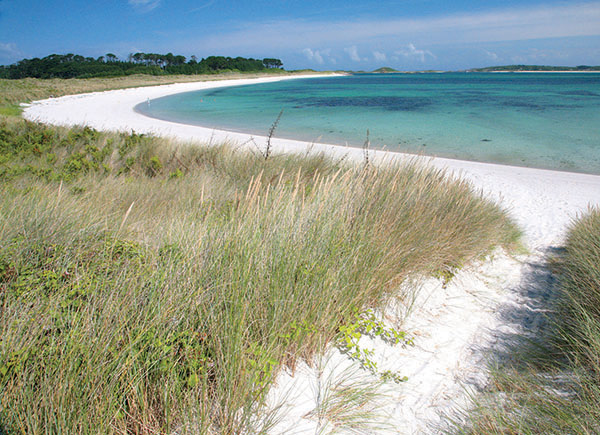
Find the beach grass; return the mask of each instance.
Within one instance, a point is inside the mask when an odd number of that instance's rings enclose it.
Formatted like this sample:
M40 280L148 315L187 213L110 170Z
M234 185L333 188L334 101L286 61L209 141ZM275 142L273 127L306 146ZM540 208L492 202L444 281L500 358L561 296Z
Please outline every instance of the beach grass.
M512 361L495 369L489 391L484 395L474 398L474 408L468 415L467 429L462 428L457 432L473 434L585 434L600 433L600 211L595 208L580 216L570 227L563 250L551 262L556 277L553 300L549 304L547 317L548 327L546 333L513 349Z
M266 393L280 369L311 357L335 342L341 326L355 320L357 312L382 309L393 299L405 297L398 288L409 277L438 275L486 255L497 246L514 247L520 233L503 211L464 182L433 168L414 163L378 167L337 161L321 154L263 156L239 149L233 144L197 146L136 134L102 133L89 128L54 128L12 117L0 117L0 429L8 433L259 433L268 429L274 418L263 407Z

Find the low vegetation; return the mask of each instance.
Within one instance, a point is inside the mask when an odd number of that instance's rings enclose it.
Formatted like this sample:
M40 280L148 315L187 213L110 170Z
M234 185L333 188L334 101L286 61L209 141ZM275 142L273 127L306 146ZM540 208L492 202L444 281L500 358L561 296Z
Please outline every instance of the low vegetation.
M137 134L108 134L88 128L64 129L28 122L16 117L0 117L0 426L1 433L256 433L267 430L276 417L263 409L264 397L279 369L310 357L339 340L341 331L378 324L369 314L382 308L393 298L402 298L398 285L408 277L435 275L484 255L497 246L512 247L519 233L501 209L474 192L468 183L448 178L442 171L414 164L382 167L352 165L320 155L268 155L240 151L234 144L209 147L185 145Z
M555 301L550 308L548 316L549 333L514 350L514 361L497 369L490 389L486 395L477 398L476 407L469 417L469 430L461 429L460 433L481 434L591 434L600 433L600 217L600 210L593 209L572 224L564 248L554 261L553 267L557 277Z

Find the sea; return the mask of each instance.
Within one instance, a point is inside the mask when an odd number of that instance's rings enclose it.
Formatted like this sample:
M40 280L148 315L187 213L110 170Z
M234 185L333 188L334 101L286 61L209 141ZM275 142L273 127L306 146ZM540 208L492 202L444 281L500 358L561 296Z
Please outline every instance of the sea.
M600 174L600 73L463 73L363 74L290 80L268 83L228 87L172 95L140 104L135 109L150 117L181 123L265 136L274 125L274 137L358 147L368 144L369 148L476 161L585 173Z

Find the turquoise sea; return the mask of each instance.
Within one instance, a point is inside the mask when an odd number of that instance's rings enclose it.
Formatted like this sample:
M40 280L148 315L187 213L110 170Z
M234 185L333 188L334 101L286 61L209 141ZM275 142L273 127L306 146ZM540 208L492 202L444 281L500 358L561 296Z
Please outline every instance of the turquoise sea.
M365 141L368 129L371 147L396 151L470 160L560 170L600 174L600 73L425 73L420 74L360 74L338 77L301 79L253 85L239 86L173 95L137 105L136 110L146 115L160 119L221 129L265 135L283 108L283 113L274 137L361 147Z

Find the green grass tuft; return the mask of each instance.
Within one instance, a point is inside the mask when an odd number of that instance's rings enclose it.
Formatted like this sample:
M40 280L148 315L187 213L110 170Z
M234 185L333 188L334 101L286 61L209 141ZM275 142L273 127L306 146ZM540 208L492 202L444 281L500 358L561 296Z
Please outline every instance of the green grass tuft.
M20 117L22 113L22 108L19 106L15 104L7 104L5 105L0 105L0 116L11 117Z

